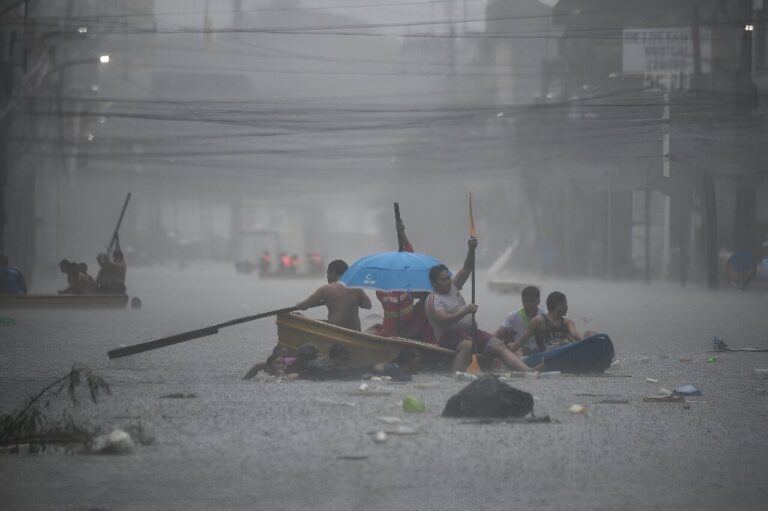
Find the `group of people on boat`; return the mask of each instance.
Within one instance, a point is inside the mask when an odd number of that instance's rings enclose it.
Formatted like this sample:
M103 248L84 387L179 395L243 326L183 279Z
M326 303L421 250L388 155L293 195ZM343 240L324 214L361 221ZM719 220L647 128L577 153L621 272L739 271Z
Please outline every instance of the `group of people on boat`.
M83 295L96 294L117 294L122 295L126 294L125 280L127 267L123 254L118 245L111 257L105 253L97 254L97 261L99 265L99 270L95 279L88 272L88 265L83 262L73 262L63 259L59 262L59 270L67 276L67 288L57 292L61 294Z
M547 311L540 309L540 290L532 285L522 291L523 307L509 315L493 334L478 327L474 317L478 309L475 303L467 303L460 291L474 268L475 253L478 243L477 237L469 237L466 257L462 266L453 276L443 263L432 267L429 272L429 279L433 289L431 293L413 293L405 291L377 291L376 295L384 308L383 322L371 328L368 333L387 337L400 336L433 344L456 351L452 370L464 371L471 365L474 355L482 355L485 359L498 360L509 369L527 372L541 369L529 367L520 357L582 339L573 322L565 317L568 307L566 295L558 291L550 293L546 301ZM300 310L324 304L328 309L328 323L360 332L359 309L372 309L372 303L363 290L345 287L338 281L349 266L342 260L335 260L328 265L327 276L328 284L322 286L297 305ZM414 250L404 234L405 226L398 222L398 232L406 241L405 250Z
M84 295L93 294L125 294L126 263L122 253L119 248L113 252L111 260L106 253L98 254L97 259L100 268L95 279L88 273L88 265L83 262L73 262L63 259L59 262L59 270L67 276L67 287L57 292L61 294ZM22 273L19 269L11 265L8 258L5 254L0 254L0 295L26 295L28 291L26 283Z
M324 270L324 262L322 256L319 251L313 250L307 252L306 257L304 261L295 253L291 255L285 252L279 253L275 262L276 265L273 271L273 258L269 251L265 250L259 260L259 270L261 274L280 273L284 274L289 273L299 273L304 266L304 272L314 274L322 274Z

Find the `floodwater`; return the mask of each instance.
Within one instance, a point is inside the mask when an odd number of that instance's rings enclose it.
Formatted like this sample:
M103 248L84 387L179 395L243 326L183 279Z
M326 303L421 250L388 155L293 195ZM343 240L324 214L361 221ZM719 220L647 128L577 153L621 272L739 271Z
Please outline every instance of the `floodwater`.
M107 350L293 304L308 295L322 280L261 281L256 275L236 275L230 265L191 266L182 271L176 268L134 268L129 273L130 295L142 297L142 310L100 311L2 311L16 320L16 325L0 325L0 405L5 412L23 405L29 397L78 362L98 371L110 384L113 392L96 405L83 402L74 416L108 430L141 422L156 441L126 456L66 454L0 454L0 499L3 509L44 510L272 510L657 509L764 509L766 498L768 381L753 370L768 367L768 353L710 353L713 335L719 335L731 346L768 346L768 292L682 288L673 285L562 281L539 281L545 294L556 289L566 293L576 327L606 332L613 338L619 363L605 376L512 380L512 384L535 395L535 414L551 416L552 424L480 424L439 418L446 400L464 386L448 375L419 374L411 384L387 385L389 396L352 396L356 382L314 383L240 379L250 366L268 355L277 338L273 318L224 329L217 335L110 362ZM494 330L508 311L519 307L519 296L490 294L481 273L478 277L479 326ZM704 391L685 407L678 403L644 403L641 396L690 382ZM371 433L394 428L378 418L393 415L418 433L375 443ZM420 397L428 407L425 414L404 414L401 404L405 394ZM576 403L587 406L588 416L570 414L567 408ZM163 399L170 393L195 394L191 399ZM623 404L597 403L605 399L629 402ZM375 321L363 311L364 325ZM321 318L320 309L307 312Z

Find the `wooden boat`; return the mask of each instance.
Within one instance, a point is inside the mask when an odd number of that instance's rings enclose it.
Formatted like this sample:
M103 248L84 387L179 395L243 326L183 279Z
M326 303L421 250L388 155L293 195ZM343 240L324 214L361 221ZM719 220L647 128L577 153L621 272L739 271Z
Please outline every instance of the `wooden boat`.
M76 309L80 308L85 309L124 309L129 299L127 295L94 294L90 295L60 295L56 294L46 295L36 295L0 295L0 310L9 309L66 309L71 308Z
M388 362L395 358L403 348L412 348L420 353L421 366L436 368L444 366L449 367L456 352L435 345L399 337L388 338L340 327L321 321L308 318L296 312L277 315L278 344L294 351L303 344L310 342L317 346L321 356L327 356L330 345L341 344L349 349L352 366L366 366Z
M529 367L536 367L543 359L545 363L544 371L559 371L572 374L601 373L610 367L614 357L614 348L612 342L606 334L598 334L588 338L574 342L546 351L521 358Z

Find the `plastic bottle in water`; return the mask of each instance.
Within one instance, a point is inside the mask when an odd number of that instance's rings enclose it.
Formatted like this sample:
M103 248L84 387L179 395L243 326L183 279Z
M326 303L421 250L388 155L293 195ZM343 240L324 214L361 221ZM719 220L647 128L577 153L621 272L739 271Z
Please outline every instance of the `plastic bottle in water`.
M459 381L464 382L470 382L474 381L478 379L478 376L475 374L465 372L461 372L457 371L455 374L455 378Z
M714 336L713 341L713 350L716 351L725 351L724 348L724 344L719 336Z

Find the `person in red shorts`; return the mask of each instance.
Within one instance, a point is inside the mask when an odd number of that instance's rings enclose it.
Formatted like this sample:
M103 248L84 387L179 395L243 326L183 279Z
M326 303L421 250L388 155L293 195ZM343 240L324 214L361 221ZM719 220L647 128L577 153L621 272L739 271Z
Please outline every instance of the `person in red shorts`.
M456 350L453 371L465 371L471 362L473 352L490 357L498 357L506 367L514 370L528 372L533 371L499 339L491 334L476 327L471 316L479 307L475 304L467 305L460 291L470 274L473 267L477 238L471 236L468 241L468 251L463 265L452 279L447 267L442 264L432 267L429 276L434 291L427 298L425 309L427 317L440 346Z

